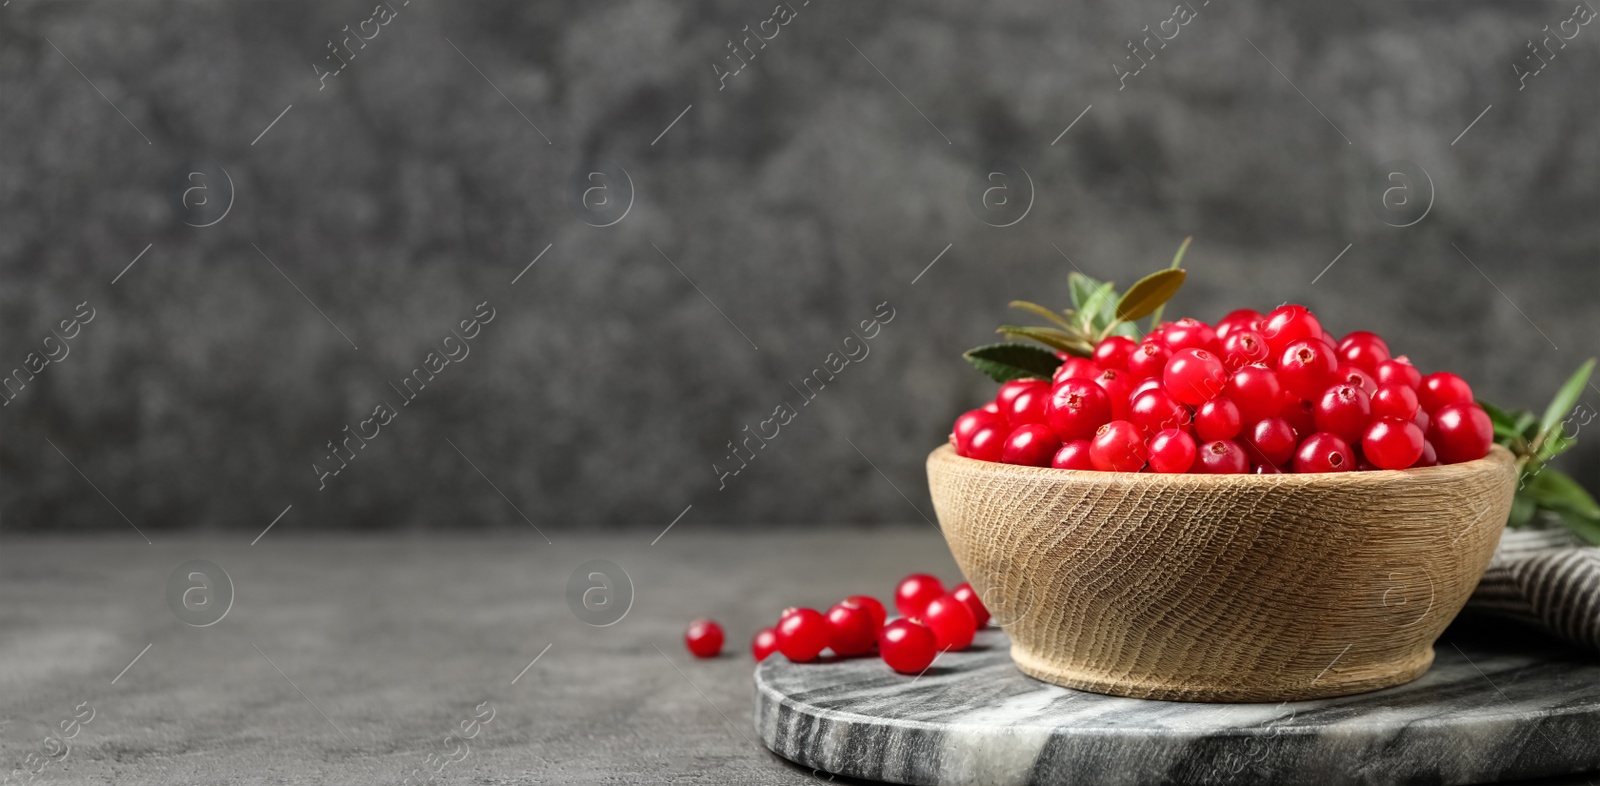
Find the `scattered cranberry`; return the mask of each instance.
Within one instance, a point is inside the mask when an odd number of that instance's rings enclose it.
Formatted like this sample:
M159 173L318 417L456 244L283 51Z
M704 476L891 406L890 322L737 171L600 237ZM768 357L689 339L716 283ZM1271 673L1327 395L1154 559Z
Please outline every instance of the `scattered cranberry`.
M925 574L911 574L902 579L896 589L894 599L895 605L900 614L905 617L917 617L929 601L944 594L946 589L938 578Z
M1258 462L1281 466L1293 457L1297 443L1296 435L1288 421L1275 417L1261 420L1250 426L1245 444L1252 453L1252 458Z
M1375 333L1364 331L1356 331L1346 335L1337 345L1337 353L1340 360L1374 374L1379 363L1389 360L1391 356L1390 350L1386 342Z
M1239 434L1243 424L1240 410L1231 400L1220 396L1204 403L1196 410L1194 418L1194 431L1197 438L1203 441L1230 440Z
M1297 449L1294 461L1294 472L1299 473L1317 473L1351 471L1354 469L1354 457L1347 442L1335 435L1318 431L1306 438Z
M1110 471L1136 472L1143 467L1147 458L1147 451L1138 427L1128 421L1112 421L1099 427L1091 444L1091 460L1097 470Z
M1222 390L1228 378L1224 365L1208 350L1193 348L1185 348L1174 353L1163 371L1164 385L1171 396L1180 402L1191 405L1198 405L1218 395Z
M829 643L831 628L826 618L814 609L800 607L780 620L777 630L778 649L790 660L796 662L808 662L815 659Z
M872 614L867 610L857 605L842 602L832 607L826 616L830 628L828 646L838 655L847 657L865 654L871 651L877 640L878 627L873 624Z
M1112 413L1110 398L1103 387L1091 380L1079 379L1068 379L1056 385L1047 404L1046 415L1050 426L1062 441L1083 440L1092 437L1100 425L1110 420Z
M927 627L906 619L896 619L885 626L879 634L879 647L883 661L897 672L904 674L920 674L930 666L937 655L937 649L934 635Z
M1333 381L1337 366L1331 349L1319 339L1298 339L1289 343L1280 355L1277 368L1279 382L1285 390L1302 399L1315 400Z
M1453 464L1482 458L1488 453L1493 441L1492 423L1487 414L1476 403L1447 403L1434 413L1427 439L1435 449L1438 461L1443 464Z
M1088 440L1079 439L1064 443L1058 451L1052 461L1051 466L1057 469L1085 470L1096 470L1090 454L1091 444Z
M692 621L685 634L685 642L687 647L697 658L711 658L720 654L724 641L724 631L718 623L709 619L701 618Z
M1179 474L1188 472L1193 464L1196 456L1196 446L1193 438L1185 431L1173 428L1160 431L1148 441L1149 467L1153 472L1167 474Z
M853 595L845 599L842 603L856 605L866 610L872 619L874 630L880 629L886 621L886 611L882 603L873 597L861 595Z
M1420 373L1412 365L1407 358L1403 356L1380 362L1377 367L1375 373L1379 385L1393 383L1403 384L1415 390L1420 386L1422 377Z
M1359 440L1370 418L1370 402L1368 396L1361 388L1339 383L1328 388L1317 401L1314 410L1314 420L1318 431L1334 434L1349 444Z
M981 628L988 624L990 618L990 614L969 582L963 582L955 587L950 594L965 604L974 616L976 628Z
M1131 339L1121 336L1110 336L1100 342L1095 348L1093 355L1094 362L1104 369L1115 369L1126 370L1129 358L1138 345Z
M752 655L757 662L763 661L769 655L778 650L778 642L776 630L770 626L759 630L752 639L751 646Z
M1243 474L1249 472L1251 465L1244 449L1238 444L1230 440L1215 440L1199 446L1193 471L1204 474Z
M918 620L934 633L936 647L942 651L952 650L959 651L969 647L976 632L976 618L970 608L962 601L949 594L934 599L927 604Z
M1031 423L1017 427L1005 441L1001 458L1002 463L1029 466L1048 467L1061 444L1060 440L1048 425L1041 423Z
M1277 415L1282 408L1282 389L1276 372L1264 365L1255 364L1244 366L1233 372L1221 393L1239 408L1242 420L1246 424Z
M1435 413L1444 406L1454 404L1472 404L1474 400L1471 389L1461 377L1447 372L1438 372L1424 377L1417 392L1420 405L1423 410L1431 414Z
M1419 402L1415 390L1401 383L1386 383L1378 387L1371 397L1372 416L1376 418L1385 417L1408 421L1413 420L1419 410ZM1419 424L1419 427L1425 429L1424 425Z
M1424 442L1424 433L1408 420L1399 420L1388 418L1375 418L1366 429L1361 441L1363 456L1378 468L1388 470L1407 469L1422 457Z

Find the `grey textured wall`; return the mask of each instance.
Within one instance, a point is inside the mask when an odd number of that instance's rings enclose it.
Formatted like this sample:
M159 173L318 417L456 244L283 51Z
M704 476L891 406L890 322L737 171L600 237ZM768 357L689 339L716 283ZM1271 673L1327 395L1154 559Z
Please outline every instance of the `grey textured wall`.
M771 3L392 2L381 26L367 3L15 3L0 9L0 305L0 362L15 370L84 301L96 316L0 414L4 529L54 531L187 528L258 531L292 503L281 528L527 527L486 478L546 533L602 526L661 528L692 504L680 528L816 522L917 522L930 511L920 467L955 415L990 393L958 352L988 339L1014 296L1065 304L1068 265L1124 283L1164 262L1189 233L1191 281L1169 312L1214 319L1233 307L1307 302L1337 331L1377 329L1426 369L1456 369L1493 401L1540 407L1573 366L1600 351L1600 191L1595 79L1600 25L1572 23L1573 3L1198 4L1180 27L1170 2L792 3L775 24ZM1022 222L996 229L969 206L976 176L1001 159L1028 171L1036 197ZM1430 212L1408 228L1371 206L1382 161L1415 161L1435 189ZM864 357L804 408L792 387L885 301L894 312ZM427 358L484 301L495 315L414 402L402 407L393 386ZM712 470L730 440L787 401L799 414L724 490ZM400 413L323 490L314 471L332 440L386 402ZM582 207L585 173L626 170L635 195L623 220ZM714 69L744 26L778 34L721 90ZM321 90L316 70L345 26L374 35ZM1546 28L1578 32L1538 74L1525 43ZM1177 33L1138 74L1125 43L1146 28ZM1565 466L1595 488L1600 441L1587 437Z

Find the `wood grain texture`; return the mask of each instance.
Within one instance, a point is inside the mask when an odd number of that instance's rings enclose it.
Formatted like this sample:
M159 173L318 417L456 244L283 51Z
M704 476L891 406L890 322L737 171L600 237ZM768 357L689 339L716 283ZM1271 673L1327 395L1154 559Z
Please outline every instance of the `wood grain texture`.
M1409 682L1425 672L1433 660L1433 643L1465 603L1487 566L1509 511L1516 477L1512 456L1499 446L1479 461L1417 470L1355 473L1215 476L1088 472L1021 467L962 458L947 445L932 452L927 463L931 493L943 533L962 571L1013 640L1012 656L1020 670L1050 683L1115 695L1143 698L1239 702L1297 700L1351 694Z

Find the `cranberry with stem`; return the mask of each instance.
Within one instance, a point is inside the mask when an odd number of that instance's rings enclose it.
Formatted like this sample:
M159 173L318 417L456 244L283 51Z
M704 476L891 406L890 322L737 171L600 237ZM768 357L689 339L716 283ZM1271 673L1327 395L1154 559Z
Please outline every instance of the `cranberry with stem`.
M692 620L685 634L685 644L692 654L699 658L709 658L717 656L721 652L724 642L724 632L720 625L712 620L704 618Z

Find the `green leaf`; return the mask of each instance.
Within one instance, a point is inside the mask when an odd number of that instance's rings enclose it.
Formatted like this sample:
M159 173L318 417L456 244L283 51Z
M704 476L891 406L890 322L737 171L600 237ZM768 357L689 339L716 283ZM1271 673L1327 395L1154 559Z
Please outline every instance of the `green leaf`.
M1059 314L1041 305L1026 301L1014 300L1009 303L1010 307L1015 308L1029 312L1048 320L1064 329L1070 330L1074 327Z
M1570 436L1558 431L1541 443L1537 451L1530 451L1533 460L1540 462L1546 462L1576 445L1576 435Z
M1082 311L1087 298L1102 286L1101 282L1079 272L1072 272L1068 280L1070 293L1074 309Z
M1004 382L1016 379L1031 378L1050 379L1062 361L1052 352L1032 345L1016 343L1001 343L978 347L965 352L963 356L968 362L997 382Z
M1175 294L1181 287L1186 277L1186 272L1180 268L1159 271L1143 278L1130 287L1118 303L1116 309L1116 317L1123 321L1135 321L1151 314Z
M1573 409L1597 362L1592 358L1582 365L1563 385L1547 408L1540 422L1537 439L1546 438L1556 429Z
M1519 528L1525 526L1530 522L1537 507L1532 496L1525 491L1519 490L1514 496L1508 519L1508 527Z
M1531 440L1533 437L1533 427L1536 423L1536 419L1533 413L1528 411L1520 411L1517 415L1516 421L1513 426L1514 431L1525 438Z
M1528 484L1528 492L1537 503L1542 507L1558 511L1570 511L1589 518L1600 520L1600 506L1586 490L1569 476L1557 470L1546 468Z
M1591 545L1600 546L1600 519L1589 518L1570 511L1558 511L1559 516L1568 528Z
M1004 325L995 331L1006 335L1031 339L1060 350L1084 357L1092 355L1093 347L1079 335L1054 328Z
M1109 312L1109 304L1114 302L1115 291L1113 283L1105 282L1089 296L1079 311L1080 327L1084 333L1092 333L1102 329L1111 322L1112 316Z
M1175 270L1180 267L1181 261L1193 239L1193 235L1186 237L1180 246L1169 266L1168 270ZM1164 302L1155 308L1151 315L1151 323L1153 327L1160 322L1164 309Z

